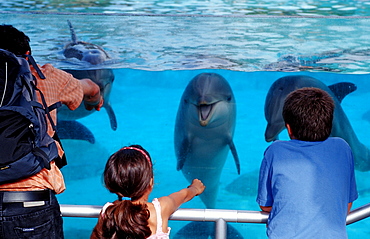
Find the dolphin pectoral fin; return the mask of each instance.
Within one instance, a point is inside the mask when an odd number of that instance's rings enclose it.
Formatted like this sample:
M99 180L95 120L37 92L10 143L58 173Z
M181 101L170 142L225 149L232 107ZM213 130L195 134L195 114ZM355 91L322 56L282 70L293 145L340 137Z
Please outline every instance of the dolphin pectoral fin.
M355 169L361 172L366 172L370 170L370 151L364 144L360 143L357 145L355 150L353 150L355 159Z
M236 148L232 140L229 142L229 146L231 151L234 158L234 159L236 166L237 170L239 176L240 174L240 163L239 158L237 153Z
M182 169L185 161L185 158L178 158L177 165L177 169L176 167L177 171L178 171Z
M68 121L58 120L57 125L57 132L60 139L73 139L84 140L89 142L93 144L95 141L94 135L92 133L87 127L76 121Z
M354 91L358 88L357 87L355 84L348 82L341 82L331 85L329 85L328 88L332 91L339 101L341 103L345 96Z
M362 115L362 119L367 121L370 122L370 110L366 112Z
M115 131L117 128L117 120L114 112L113 109L110 104L104 104L104 108L105 108L108 114L110 120L111 128Z
M180 148L179 146L179 151L177 155L177 171L181 170L183 167L187 156L189 151L190 145L190 143L188 139L184 139L181 143Z

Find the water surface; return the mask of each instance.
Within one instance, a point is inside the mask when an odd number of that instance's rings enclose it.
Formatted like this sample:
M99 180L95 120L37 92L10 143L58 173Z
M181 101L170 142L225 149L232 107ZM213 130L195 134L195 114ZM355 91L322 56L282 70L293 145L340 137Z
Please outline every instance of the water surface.
M140 143L150 152L155 163L155 189L151 197L163 196L189 184L176 169L173 138L175 117L182 93L188 82L196 75L202 72L215 72L224 76L229 82L234 92L237 104L237 122L234 140L241 162L241 175L237 175L233 159L229 154L221 176L219 193L217 199L217 208L226 209L260 210L255 202L257 172L265 149L269 144L264 141L265 120L263 110L265 98L270 85L278 78L290 74L305 74L315 77L328 85L344 81L356 83L358 89L346 97L341 104L360 141L370 148L368 137L370 131L369 94L369 19L365 17L318 17L236 16L164 15L125 15L129 10L118 11L119 7L128 5L128 1L96 1L87 8L75 1L52 1L41 4L30 1L22 2L14 1L1 9L5 11L12 9L20 12L1 12L1 23L12 24L29 35L35 58L41 64L49 62L61 68L85 69L90 68L113 68L116 76L110 99L118 120L118 129L114 132L110 127L108 117L104 109L80 120L96 136L95 144L77 140L63 140L70 164L63 169L68 189L58 197L61 204L81 204L102 205L106 202L115 200L115 196L108 193L102 185L101 174L108 156L124 145ZM71 40L67 20L71 20L79 39L102 46L111 56L110 61L98 66L92 66L64 58L61 53L63 46ZM67 238L87 238L97 219L64 218ZM356 172L360 197L354 204L354 209L369 202L369 172ZM232 224L245 238L265 238L265 224ZM370 232L368 219L348 226L349 238L367 238ZM194 14L180 9L189 7L183 2L153 2L155 8L162 6L162 14L171 6L188 14ZM336 4L356 4L356 11L361 8L358 4L366 6L366 2L356 1L335 2L321 1L337 9ZM211 5L238 6L243 4L236 1L208 1ZM186 208L205 208L198 197L182 207ZM170 222L174 234L189 222ZM132 13L142 13L135 0ZM52 12L25 13L20 10L47 11ZM205 3L198 1L188 1L197 6ZM88 11L96 11L101 14L85 15ZM290 2L280 2L284 8ZM275 2L271 5L268 9L275 9ZM287 138L284 131L281 138ZM101 9L103 3L107 10ZM116 12L108 14L113 8ZM260 1L258 6L266 3Z

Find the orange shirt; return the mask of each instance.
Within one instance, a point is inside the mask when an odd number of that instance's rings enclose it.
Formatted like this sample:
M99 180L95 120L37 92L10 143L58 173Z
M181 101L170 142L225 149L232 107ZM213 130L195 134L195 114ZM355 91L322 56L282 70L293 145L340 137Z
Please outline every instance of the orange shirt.
M39 78L37 73L31 65L31 70L33 74L37 79L37 87L43 92L48 106L56 102L60 101L72 110L76 109L79 106L83 99L83 91L81 83L70 74L54 67L50 64L46 64L40 68L45 76L44 80ZM50 171L44 168L38 173L28 178L16 181L16 182L0 185L0 190L5 191L27 191L47 189L54 190L57 194L63 192L65 189L65 185L63 176L61 172L52 160ZM49 121L48 124L48 134L53 137L54 132ZM56 116L56 110L54 110L50 113L55 124L57 121ZM63 156L63 151L57 141L58 151L60 156ZM38 102L40 98L38 94Z

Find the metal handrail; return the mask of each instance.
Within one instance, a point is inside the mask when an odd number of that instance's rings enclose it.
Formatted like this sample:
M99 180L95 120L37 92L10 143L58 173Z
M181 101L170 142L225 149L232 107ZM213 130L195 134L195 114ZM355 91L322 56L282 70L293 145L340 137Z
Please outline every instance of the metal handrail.
M210 221L217 222L220 218L226 222L249 223L266 223L268 218L268 213L259 211L235 210L211 209L183 209L181 208L174 212L170 218L170 220L185 221ZM61 207L62 217L75 217L98 218L101 210L102 206L85 205L70 205L62 204ZM370 203L355 209L350 212L347 217L347 225L351 224L358 221L362 220L370 216Z
M182 209L180 208L171 215L170 220L185 221L216 221L221 218L227 222L254 223L266 223L268 217L268 213L259 211L233 210L211 209ZM63 218L64 217L79 217L96 218L99 216L102 206L84 205L69 205L63 204L60 205Z
M351 224L358 221L365 219L365 218L370 217L370 203L362 206L351 211L348 215L346 221L347 225Z
M233 210L211 209L179 209L171 215L170 220L189 221L210 221L215 222L215 239L225 239L227 234L227 222L248 223L266 223L268 218L268 213L259 211ZM99 215L102 208L101 206L85 205L66 205L62 204L61 207L62 217L80 217L97 218ZM347 217L347 225L351 224L360 220L370 217L370 203L355 209L350 212Z

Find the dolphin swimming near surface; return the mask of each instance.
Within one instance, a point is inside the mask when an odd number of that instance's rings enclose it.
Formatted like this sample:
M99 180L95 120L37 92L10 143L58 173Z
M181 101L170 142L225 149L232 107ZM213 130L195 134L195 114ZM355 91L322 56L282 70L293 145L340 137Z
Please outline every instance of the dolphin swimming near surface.
M199 196L207 208L214 208L218 190L220 176L229 151L231 149L236 165L238 174L240 174L240 165L239 160L233 140L236 117L236 107L234 95L228 82L220 75L213 73L203 73L194 77L187 86L182 96L177 114L174 137L175 151L177 158L177 170L181 170L186 179L190 182L195 178L200 179L206 187L205 191Z
M72 24L68 21L71 33L72 42L67 44L63 50L63 54L67 59L71 58L75 58L82 62L86 62L94 66L94 69L81 69L77 70L73 69L62 69L65 71L72 74L75 78L79 79L88 78L95 82L99 87L104 100L103 108L105 108L109 116L111 128L116 131L117 127L117 122L115 114L109 100L111 90L114 79L114 74L112 69L99 68L95 67L105 62L109 57L107 53L100 47L94 44L81 41L78 41L74 30ZM85 127L77 125L81 123L74 120L85 117L96 111L94 110L90 111L86 110L83 103L76 110L71 111L65 105L58 109L58 131L63 132L59 135L61 139L82 139L90 142L94 142L93 136L91 132L82 132L70 129L64 130L60 129L63 127L71 127L73 124L81 129L89 130ZM75 121L74 123L65 123L62 121Z
M354 154L355 168L360 171L370 171L370 150L363 144L359 141L347 117L340 104L343 98L348 94L356 90L356 86L353 83L343 82L328 86L322 82L312 77L301 75L293 75L280 78L273 83L270 88L266 97L265 106L265 117L268 122L265 133L265 140L268 142L278 139L279 133L284 130L285 126L282 114L283 105L286 97L289 93L297 89L305 87L315 87L326 91L333 97L335 105L334 116L331 136L343 138L350 146Z
M75 58L81 61L86 62L87 62L93 65L97 65L102 63L106 61L110 58L103 48L95 44L90 43L82 41L78 41L77 38L76 34L72 25L70 21L68 19L67 21L70 29L71 35L71 39L72 41L65 46L63 51L63 55L67 58Z

